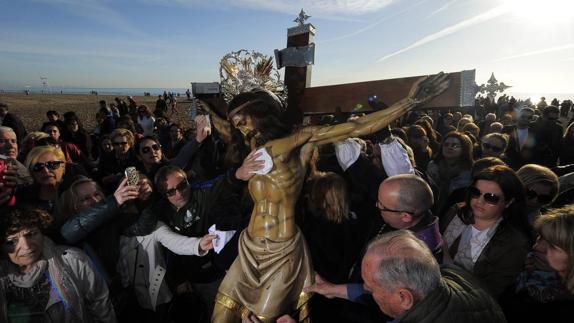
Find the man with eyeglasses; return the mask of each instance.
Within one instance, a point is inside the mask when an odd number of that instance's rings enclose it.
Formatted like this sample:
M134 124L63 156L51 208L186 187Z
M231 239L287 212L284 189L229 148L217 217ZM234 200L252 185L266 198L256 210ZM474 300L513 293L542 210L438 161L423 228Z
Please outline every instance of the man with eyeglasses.
M190 237L203 237L212 225L216 225L217 230L225 231L236 230L234 238L217 254L211 253L203 257L171 255L168 280L183 301L192 289L198 295L204 304L209 318L214 306L215 295L227 268L231 265L237 254L237 243L240 231L246 224L245 218L241 209L239 192L243 186L243 182L249 180L263 165L261 161L256 161L260 154L250 153L239 168L230 170L212 180L192 185L188 181L186 173L180 168L176 166L165 166L159 169L155 176L155 185L164 198L155 206L155 213L161 216L162 221L168 225L174 232Z
M527 107L522 109L518 112L515 125L508 125L503 128L502 132L508 134L509 138L508 146L506 152L510 167L516 170L525 164L532 163L534 162L535 154L535 148L537 141L536 134L532 123L534 116L534 110Z
M443 242L442 237L438 230L438 218L432 215L430 210L433 204L433 194L429 185L421 177L411 174L402 174L387 178L380 184L376 206L384 222L378 232L377 236L392 231L404 229L411 231L428 246L439 263L443 262L444 255L442 246ZM316 275L316 283L304 291L309 292L315 292L330 298L341 298L369 305L373 308L372 298L362 285L360 276L361 272L360 262L363 257L359 257L350 275L352 283L344 284L333 284Z

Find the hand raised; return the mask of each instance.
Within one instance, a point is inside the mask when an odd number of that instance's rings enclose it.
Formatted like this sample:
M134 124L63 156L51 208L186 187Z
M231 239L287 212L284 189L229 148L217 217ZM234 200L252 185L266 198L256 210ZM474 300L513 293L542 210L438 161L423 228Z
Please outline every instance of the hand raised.
M138 187L134 186L129 186L127 183L127 179L125 176L120 183L118 187L114 193L114 196L117 202L120 206L126 202L127 201L132 200L138 198L139 194Z
M211 129L208 120L205 115L199 115L195 117L196 129L196 141L201 142L207 138L211 133Z
M262 169L264 166L264 161L257 160L262 154L255 151L257 150L252 150L249 154L244 160L240 168L236 171L235 175L237 179L240 179L244 181L248 180L255 175L253 172Z
M441 72L440 73L421 78L415 82L411 88L408 98L412 100L417 104L422 104L437 96L447 89L449 85L448 74Z

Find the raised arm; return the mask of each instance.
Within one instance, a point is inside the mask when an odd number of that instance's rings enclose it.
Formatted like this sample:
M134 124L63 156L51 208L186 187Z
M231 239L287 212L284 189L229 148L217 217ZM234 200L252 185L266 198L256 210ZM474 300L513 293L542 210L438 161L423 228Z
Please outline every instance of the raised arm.
M374 133L385 127L408 111L419 105L428 101L441 93L448 88L449 82L447 79L448 75L442 72L435 75L424 77L415 82L410 91L407 97L397 102L390 107L367 115L349 122L332 126L303 128L302 132L307 132L311 135L308 141L318 144L326 144L340 141L350 137L358 137Z
M208 112L210 116L214 126L217 130L221 138L226 142L231 142L231 126L230 122L222 118L214 111L209 103L199 100L198 104L200 108Z

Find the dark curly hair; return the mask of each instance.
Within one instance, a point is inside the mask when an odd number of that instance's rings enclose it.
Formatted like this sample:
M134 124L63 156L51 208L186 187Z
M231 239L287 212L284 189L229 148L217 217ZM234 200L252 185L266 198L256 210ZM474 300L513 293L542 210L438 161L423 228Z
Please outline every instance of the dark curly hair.
M54 220L49 213L43 210L26 206L8 206L2 208L0 212L3 216L0 216L0 245L4 242L8 236L19 232L25 229L38 229L42 231L46 230Z
M242 105L246 105L238 113L251 117L253 122L254 128L259 132L258 145L262 145L268 141L284 137L292 133L292 127L284 122L282 112L284 105L275 95L266 91L257 89L252 91L240 93L231 100L228 107L228 114ZM231 136L232 134L232 141L228 147L226 158L228 164L239 164L249 152L249 147L245 147L243 135L236 129L232 127Z

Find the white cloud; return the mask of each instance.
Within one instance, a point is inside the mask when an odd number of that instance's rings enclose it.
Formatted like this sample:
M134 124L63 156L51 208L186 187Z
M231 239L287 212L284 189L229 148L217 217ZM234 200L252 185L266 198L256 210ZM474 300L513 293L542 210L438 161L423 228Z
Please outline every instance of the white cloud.
M213 0L208 2L210 8L232 7L245 8L257 10L267 10L292 14L296 14L302 9L310 15L320 16L337 15L359 15L376 12L397 0ZM175 4L189 6L205 5L207 3L202 0L143 0L150 3L169 4Z
M449 1L442 6L430 13L425 19L427 19L441 12L446 10L447 9L459 0L452 0L450 1Z
M423 0L418 2L417 2L412 5L408 6L403 9L392 14L384 17L364 27L347 34L330 39L319 42L319 44L329 43L331 42L338 41L352 37L362 33L371 29L377 26L383 22L387 21L401 15L422 4L429 0Z
M118 12L105 5L103 1L93 0L33 0L49 5L57 6L61 9L69 12L76 16L85 18L100 24L116 29L116 30L134 35L143 35L142 32L128 23L128 19Z
M504 5L500 5L483 13L465 20L443 29L430 35L426 36L407 46L390 54L384 56L378 59L377 62L381 62L395 56L410 50L434 41L468 28L472 26L486 22L508 12L508 7Z
M518 54L513 55L499 58L494 60L496 62L508 60L525 57L539 55L569 49L574 48L574 43L570 43L565 45L548 48L524 53Z

